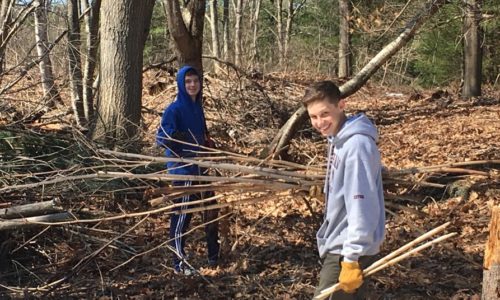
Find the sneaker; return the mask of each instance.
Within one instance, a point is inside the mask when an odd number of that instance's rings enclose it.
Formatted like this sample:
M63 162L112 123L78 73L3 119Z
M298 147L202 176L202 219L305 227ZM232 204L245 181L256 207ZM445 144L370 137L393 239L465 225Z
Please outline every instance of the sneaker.
M210 267L214 267L218 266L218 261L215 259L209 259L208 262L208 266Z
M194 270L188 266L185 266L185 265L181 263L181 264L175 266L174 269L175 274L179 275L190 276L194 275L195 274L195 270Z

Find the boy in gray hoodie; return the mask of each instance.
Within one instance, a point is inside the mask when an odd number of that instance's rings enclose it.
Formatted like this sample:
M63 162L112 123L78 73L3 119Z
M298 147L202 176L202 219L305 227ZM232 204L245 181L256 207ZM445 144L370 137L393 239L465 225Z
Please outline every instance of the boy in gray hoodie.
M325 210L324 221L317 233L317 242L320 256L323 261L319 284L314 295L338 282L342 290L331 295L331 299L364 299L366 285L363 281L362 270L374 261L374 257L378 252L384 237L385 219L380 154L376 144L378 137L377 130L364 114L349 117L344 113L345 103L337 86L332 81L321 81L308 88L302 101L308 112L313 127L328 139L328 156L325 183Z

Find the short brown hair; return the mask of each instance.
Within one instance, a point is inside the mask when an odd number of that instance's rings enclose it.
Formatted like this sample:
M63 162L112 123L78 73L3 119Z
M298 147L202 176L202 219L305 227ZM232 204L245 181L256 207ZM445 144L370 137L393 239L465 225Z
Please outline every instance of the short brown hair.
M316 101L321 101L325 100L332 104L337 105L341 99L341 93L339 89L335 83L331 81L321 81L313 84L307 88L305 93L302 99L302 103L306 108L310 104Z
M192 76L194 75L200 77L200 76L196 69L192 68L193 69L189 69L185 74L185 76Z

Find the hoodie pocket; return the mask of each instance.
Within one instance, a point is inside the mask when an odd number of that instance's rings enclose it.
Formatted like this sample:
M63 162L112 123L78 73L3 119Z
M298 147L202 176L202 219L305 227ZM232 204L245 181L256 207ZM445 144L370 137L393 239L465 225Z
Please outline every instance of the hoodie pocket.
M328 221L324 221L323 223L317 232L316 236L318 240L324 240L325 238L325 234L327 230L328 226Z

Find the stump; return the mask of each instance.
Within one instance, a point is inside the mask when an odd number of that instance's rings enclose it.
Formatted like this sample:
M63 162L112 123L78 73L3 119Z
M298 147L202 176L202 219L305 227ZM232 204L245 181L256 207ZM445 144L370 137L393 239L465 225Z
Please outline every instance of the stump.
M492 209L492 214L489 229L489 238L485 248L483 279L482 292L482 300L500 299L500 206L494 206Z

